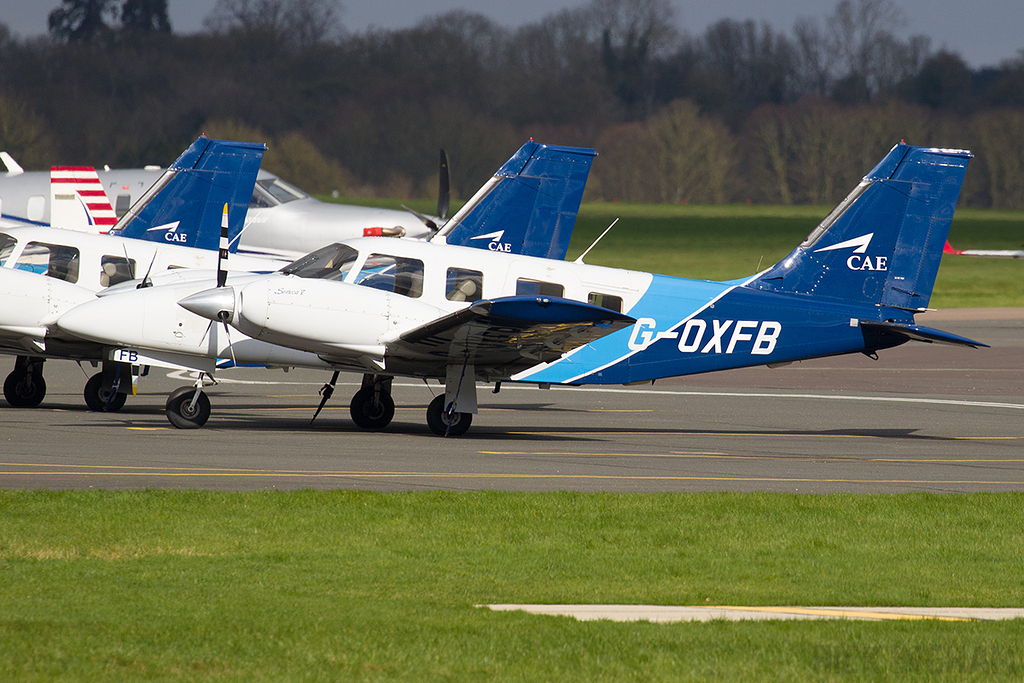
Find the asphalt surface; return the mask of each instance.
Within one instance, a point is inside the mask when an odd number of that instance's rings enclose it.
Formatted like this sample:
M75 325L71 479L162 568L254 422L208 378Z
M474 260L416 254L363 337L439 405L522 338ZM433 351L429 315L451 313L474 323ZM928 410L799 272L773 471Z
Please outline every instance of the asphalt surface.
M1024 309L983 309L923 315L917 321L991 344L991 349L976 349L912 343L882 353L877 361L861 355L807 361L776 369L752 368L659 381L655 386L584 389L505 386L497 396L479 388L480 411L467 435L453 440L436 437L425 427L425 406L441 387L408 380L395 380L396 419L385 432L359 431L348 417L348 401L358 386L358 376L343 376L336 393L311 427L310 422L327 372L243 369L219 373L220 385L208 388L214 412L204 429L183 431L172 428L162 413L167 393L189 381L156 369L118 414L88 412L81 393L91 368L60 361L46 363L47 397L38 409L13 409L0 400L0 488L48 489L165 487L234 490L341 488L384 490L560 490L632 492L717 490L804 492L997 491L1024 490Z

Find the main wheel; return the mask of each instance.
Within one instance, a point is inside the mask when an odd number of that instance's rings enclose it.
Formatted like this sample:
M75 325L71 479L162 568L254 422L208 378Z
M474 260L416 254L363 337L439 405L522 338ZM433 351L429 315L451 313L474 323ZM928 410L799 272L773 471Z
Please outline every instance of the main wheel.
M9 374L5 380L3 389L5 398L12 407L21 408L35 408L42 402L46 392L46 385L41 373L29 373L22 369L17 369Z
M211 404L206 394L201 391L193 407L191 404L196 391L195 387L182 387L172 393L168 398L166 404L166 415L171 424L180 429L196 429L202 427L207 421L211 413Z
M90 410L97 412L115 412L121 409L126 401L126 394L103 389L103 373L101 372L92 376L85 385L84 392L84 399Z
M436 435L443 436L460 436L466 433L472 423L472 413L454 413L450 416L445 413L445 394L441 394L432 400L427 409L427 424Z
M392 421L395 411L395 404L389 393L382 390L376 393L373 386L367 386L356 392L350 403L350 414L357 426L364 429L383 429ZM377 401L373 400L377 393Z

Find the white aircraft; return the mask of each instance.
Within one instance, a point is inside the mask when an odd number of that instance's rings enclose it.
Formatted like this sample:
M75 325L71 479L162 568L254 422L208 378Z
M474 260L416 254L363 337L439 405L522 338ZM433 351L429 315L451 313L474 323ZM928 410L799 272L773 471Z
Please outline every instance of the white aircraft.
M250 340L231 340L217 328L175 305L178 299L207 287L214 273L181 269L148 278L155 286L138 289L134 281L104 289L99 299L90 292L76 291L48 309L45 294L52 285L36 273L4 273L0 267L0 305L6 295L10 309L23 312L13 323L0 314L0 332L8 327L15 334L30 330L36 356L53 348L74 348L79 357L103 358L107 372L101 390L107 401L87 391L87 402L95 409L116 410L124 403L124 390L114 373L135 378L142 367L192 368L212 374L218 359L277 366L332 367L317 356ZM468 252L480 255L487 251L564 258L594 153L590 150L540 145L531 141L524 145L470 201L440 231L450 243L467 245ZM132 311L130 322L120 315L109 318L111 327L91 334L78 334L57 328L53 322L70 309L82 308L87 302L99 308L114 306L122 312ZM27 368L17 367L9 380L16 386L25 385ZM235 206L231 224L240 225L245 207ZM25 291L35 306L12 304ZM41 397L34 394L17 405L36 405ZM377 238L386 243L412 241ZM34 280L34 290L20 282ZM23 363L36 363L36 358L26 357ZM232 228L228 240L234 240L237 232ZM465 287L463 283L462 296L470 296ZM318 267L330 267L330 263L320 262ZM111 391L120 396L110 400ZM247 262L245 270L254 270Z
M427 407L427 423L434 434L455 436L465 432L477 410L476 382L516 381L539 384L619 384L744 366L785 364L807 358L858 352L870 355L910 340L977 346L981 343L915 324L913 315L926 309L970 154L964 151L911 147L901 143L895 147L784 261L748 278L726 282L695 281L584 264L508 253L501 247L482 251L451 245L461 226L445 227L430 243L366 238L327 246L270 275L247 275L179 299L179 305L210 322L193 322L188 345L206 350L207 361L230 354L243 363L266 342L309 354L332 367L363 372L363 383L349 407L359 427L383 429L395 415L389 387L395 375L442 380L445 388ZM55 321L66 334L111 345L113 357L173 349L171 320L164 315L163 335L139 322L140 313L163 309L186 289L152 288L82 303ZM168 401L168 418L178 427L200 427L211 414L200 376L194 388L180 388ZM479 236L502 241L500 231ZM211 338L222 324L225 337Z
M93 298L98 291L124 282L130 287L149 286L161 273L212 272L216 267L223 206L231 206L236 217L229 229L235 238L240 231L265 146L261 144L221 141L201 137L171 166L136 204L105 235L41 226L25 226L0 230L0 352L17 356L15 367L4 382L4 396L12 406L33 407L44 399L46 388L41 369L46 358L98 361L103 357L92 347L54 335L48 327L62 311ZM125 394L109 390L120 368L104 362L104 371L91 378L85 388L86 403L95 409L105 405L122 406ZM274 271L283 261L241 255L232 266L248 272Z
M448 202L448 170L446 157L442 149L441 157L438 219L413 212L321 202L275 175L261 169L252 192L244 230L237 246L240 253L272 256L290 260L333 241L370 235L424 239L433 234L446 217ZM53 167L50 172L25 172L8 153L2 151L0 158L8 170L0 175L0 228L27 225L69 228L92 232L105 232L163 175L159 166L122 170L95 170L91 167ZM97 220L90 215L79 194L67 191L69 187L83 187L101 189L113 212Z
M987 250L972 249L962 250L954 248L947 239L943 252L945 254L961 255L966 256L990 258L1024 258L1024 249L1018 250Z

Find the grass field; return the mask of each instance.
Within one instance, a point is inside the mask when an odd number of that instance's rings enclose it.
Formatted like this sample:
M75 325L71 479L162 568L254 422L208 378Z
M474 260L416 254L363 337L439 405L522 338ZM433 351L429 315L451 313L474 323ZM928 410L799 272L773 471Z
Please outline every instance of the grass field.
M568 253L570 261L584 251L616 217L621 220L587 257L588 263L697 279L726 280L744 277L781 260L808 235L832 207L786 206L692 206L589 203L582 205ZM973 258L953 255L943 257L931 302L933 308L1024 306L1024 259ZM951 244L962 249L1024 249L1024 212L958 209L950 228ZM409 202L417 211L432 212L436 209L428 202ZM400 209L401 202L379 200L374 204Z
M477 603L573 603L1023 606L1024 602L1024 495L799 496L772 494L587 494L296 492L233 493L144 491L140 492L0 492L0 680L418 680L543 681L776 680L1020 680L1024 675L1024 622L725 622L670 624L590 622L479 609Z

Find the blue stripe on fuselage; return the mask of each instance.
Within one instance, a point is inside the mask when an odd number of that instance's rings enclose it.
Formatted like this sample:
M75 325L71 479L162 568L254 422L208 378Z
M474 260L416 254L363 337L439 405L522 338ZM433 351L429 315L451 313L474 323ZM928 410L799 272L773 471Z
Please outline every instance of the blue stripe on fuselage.
M648 290L629 313L638 323L587 345L558 360L514 375L516 381L571 384L619 384L740 367L759 365L864 350L864 337L856 320L878 316L878 309L834 303L823 305L806 296L781 295L745 288L742 281L718 283L655 276Z

